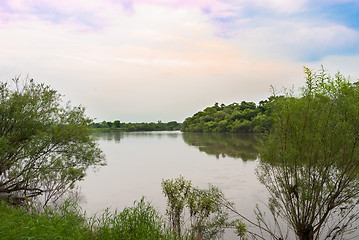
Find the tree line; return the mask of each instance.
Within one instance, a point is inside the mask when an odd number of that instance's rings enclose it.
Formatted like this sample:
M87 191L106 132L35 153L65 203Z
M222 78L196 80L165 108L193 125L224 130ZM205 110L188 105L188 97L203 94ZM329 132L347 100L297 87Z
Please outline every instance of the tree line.
M271 115L273 102L277 99L282 97L271 96L266 100L260 101L257 106L256 103L243 101L240 104L235 102L228 105L215 103L214 105L196 113L191 117L186 118L182 124L175 121L164 123L160 121L156 123L152 122L148 123L144 122L140 123L126 123L116 120L112 122L108 121L97 122L92 124L92 128L106 130L133 131L165 131L180 130L183 132L216 132L220 133L224 132L239 133L255 133L267 131L271 128L273 120Z
M239 131L262 131L269 129L268 134L264 134L259 153L260 159L256 172L259 180L269 193L267 214L257 207L255 220L250 220L235 210L235 206L226 200L220 190L211 186L207 189L198 189L182 178L162 181L163 192L167 198L167 212L169 225L165 225L143 200L137 207L126 209L114 220L105 211L102 224L100 220L86 228L79 225L78 229L87 229L79 234L84 238L75 238L71 230L71 239L218 239L226 228L234 228L240 239L296 239L303 240L326 239L354 239L357 234L359 215L359 82L352 82L338 72L333 78L323 69L317 73L305 67L306 82L298 98L289 91L282 97L272 97L257 106L250 102L209 107L183 122L182 130L189 129L199 131L235 131L237 123ZM0 230L0 239L17 239L34 235L33 231L38 225L43 212L53 219L58 215L51 210L37 213L32 207L39 203L44 207L50 203L54 203L79 181L83 180L89 167L104 166L105 162L104 156L90 130L92 119L85 116L83 107L73 107L62 102L62 96L48 86L30 80L23 83L17 78L11 83L0 83L0 218L9 220L10 215L24 216L32 225L18 224L4 229L20 231L15 233ZM148 220L154 223L154 237L119 237L118 233L124 233L124 229L133 229ZM135 222L131 218L146 212L156 218ZM58 220L73 216L69 210L60 209ZM228 222L228 211L236 214L238 220ZM189 229L183 220L186 208L189 215ZM114 238L106 238L100 233L113 234ZM20 206L25 208L12 208L9 204ZM17 214L16 209L27 211ZM85 218L74 216L80 221ZM96 226L93 233L91 226ZM118 224L118 228L110 228ZM140 230L140 234L148 232ZM16 220L7 223L20 222Z
M112 121L114 122L105 121L98 123L94 123L92 124L92 128L105 130L109 130L130 131L167 131L180 130L181 128L181 123L179 123L175 121L171 121L166 123L159 121L156 123L152 122L148 123L143 122L141 123L124 123L119 120Z
M196 113L191 117L186 118L182 125L182 132L231 132L235 133L258 132L263 132L271 128L273 120L271 116L271 107L273 102L277 97L272 96L267 99L269 100L260 101L258 105L253 102L242 101L241 103L233 103L228 105L215 103L214 105Z

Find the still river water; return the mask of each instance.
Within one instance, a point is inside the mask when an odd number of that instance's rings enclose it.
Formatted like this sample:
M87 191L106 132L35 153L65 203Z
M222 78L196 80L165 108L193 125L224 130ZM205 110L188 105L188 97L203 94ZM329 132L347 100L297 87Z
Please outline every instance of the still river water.
M125 206L132 206L135 200L140 200L143 195L149 201L164 215L167 201L162 193L161 186L162 179L176 178L181 175L187 180L191 180L193 185L205 188L210 183L220 188L224 193L227 199L235 203L238 211L254 219L253 211L257 203L266 202L267 193L264 187L259 183L255 174L255 169L258 163L258 137L253 134L212 134L169 132L102 132L94 134L107 159L107 166L100 168L96 172L90 171L84 181L80 183L81 191L80 205L90 214L97 213L106 208L122 210Z

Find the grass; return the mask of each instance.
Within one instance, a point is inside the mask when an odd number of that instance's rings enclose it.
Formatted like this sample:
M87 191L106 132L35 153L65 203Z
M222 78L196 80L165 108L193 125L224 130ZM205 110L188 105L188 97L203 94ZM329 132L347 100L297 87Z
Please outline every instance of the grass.
M133 240L160 240L175 239L173 235L168 229L162 217L151 204L147 202L142 198L140 201L136 201L132 207L127 207L121 212L116 211L112 213L107 209L100 215L86 218L84 212L74 203L66 202L60 206L52 208L48 208L41 212L31 211L27 209L12 206L0 200L0 239L9 240L70 240L74 239L99 240L110 240L114 239Z
M101 239L105 240L116 239L137 240L154 239L173 239L171 233L166 228L165 222L159 213L148 203L142 198L139 202L135 202L134 207L126 208L121 212L110 213L107 209L100 217L93 218L91 223L92 229L96 229L91 233L95 235L93 239Z
M87 230L86 227L85 220L79 213L75 207L67 202L55 209L48 208L41 212L37 213L34 211L28 211L22 208L13 207L2 201L0 203L0 239L16 240L20 240L40 239L44 240L51 239L86 239L85 235Z

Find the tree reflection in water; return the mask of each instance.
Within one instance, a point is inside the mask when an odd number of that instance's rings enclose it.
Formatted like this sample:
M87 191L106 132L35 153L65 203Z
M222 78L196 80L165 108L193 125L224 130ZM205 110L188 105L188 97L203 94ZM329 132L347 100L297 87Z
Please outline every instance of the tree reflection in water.
M202 152L204 152L209 155L213 155L219 158L229 157L237 159L241 159L244 161L257 160L259 151L258 149L259 145L259 134L247 133L192 133L186 132L182 134L184 142L191 146L196 146Z

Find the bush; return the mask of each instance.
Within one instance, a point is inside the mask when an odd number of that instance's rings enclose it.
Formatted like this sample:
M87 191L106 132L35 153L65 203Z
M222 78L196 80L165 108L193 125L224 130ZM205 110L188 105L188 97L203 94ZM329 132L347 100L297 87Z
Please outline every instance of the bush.
M29 211L23 208L16 208L0 200L0 239L14 240L23 239L41 239L45 240L66 239L86 239L86 229L85 220L81 213L80 208L75 205L66 202L60 207L53 209L47 208L43 211L39 213Z
M170 232L166 230L165 224L160 214L155 210L151 204L147 202L146 203L143 197L140 201L136 201L133 207L127 207L121 212L110 213L108 209L98 218L95 217L91 219L92 233L92 237L95 239L107 240L114 239L139 240L144 240L151 239L155 240L162 239L171 239L172 236Z
M99 217L86 218L84 213L79 206L75 203L67 201L61 205L52 208L48 207L40 212L34 210L16 207L10 205L4 201L0 201L0 239L13 240L24 239L28 240L32 239L37 240L54 240L58 239L65 240L117 240L121 239L126 240L164 240L175 239L167 228L161 216L143 197L140 201L136 201L133 207L126 208L121 212L110 213L108 209Z
M90 125L92 120L85 116L85 110L82 106L74 107L63 103L61 95L49 87L43 84L38 84L31 80L21 83L17 77L13 85L6 83L0 83L0 177L0 199L18 204L23 203L40 195L45 205L50 201L55 201L68 189L73 187L76 182L82 180L86 174L87 169L92 166L99 166L104 165L104 157L96 142L91 136Z

